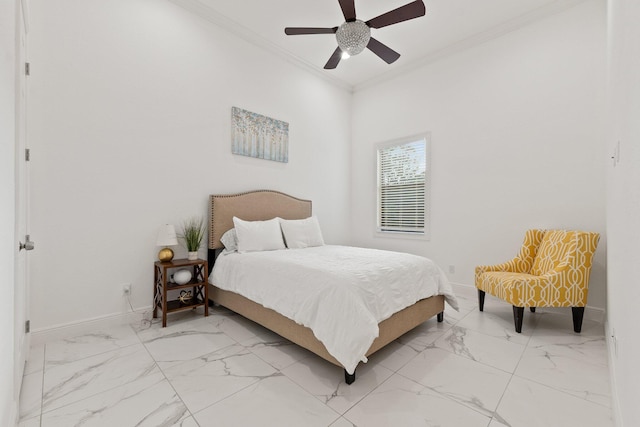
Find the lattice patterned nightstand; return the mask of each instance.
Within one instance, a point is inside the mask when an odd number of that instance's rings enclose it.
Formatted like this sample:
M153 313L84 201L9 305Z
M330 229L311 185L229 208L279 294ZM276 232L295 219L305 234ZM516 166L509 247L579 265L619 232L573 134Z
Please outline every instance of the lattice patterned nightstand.
M167 316L168 313L192 309L202 306L204 307L204 316L208 316L208 261L199 259L193 261L185 259L175 259L168 262L155 261L154 276L154 303L153 318L157 318L157 311L159 307L162 311L162 325L166 328ZM186 267L192 267L192 278L188 283L181 285L171 281L171 270L176 270ZM191 299L183 301L177 298L168 301L168 292L176 290L188 290L191 289Z

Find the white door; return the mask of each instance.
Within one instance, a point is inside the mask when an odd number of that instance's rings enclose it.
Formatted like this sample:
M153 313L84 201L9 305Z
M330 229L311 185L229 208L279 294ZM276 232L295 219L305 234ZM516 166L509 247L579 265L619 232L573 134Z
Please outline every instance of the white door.
M17 252L16 261L14 300L15 325L14 340L14 346L16 353L14 372L14 388L17 400L20 391L26 358L28 357L30 342L30 336L26 330L26 323L29 318L29 283L28 252L31 247L26 237L29 233L29 177L28 162L26 157L27 141L27 119L26 115L27 95L26 55L27 47L27 27L26 0L19 1L18 10L19 18L17 23L18 45L16 51L17 76L16 117L16 238L15 247Z

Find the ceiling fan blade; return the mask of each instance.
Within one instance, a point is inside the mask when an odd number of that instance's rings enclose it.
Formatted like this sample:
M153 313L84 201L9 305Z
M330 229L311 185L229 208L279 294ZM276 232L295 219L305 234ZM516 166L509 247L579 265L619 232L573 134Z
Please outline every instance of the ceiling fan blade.
M342 10L344 17L346 21L354 21L356 18L356 16L354 0L338 0Z
M376 29L408 20L420 17L425 15L426 11L424 4L422 0L417 0L410 3L388 12L372 19L366 22L368 26Z
M368 43L367 48L377 55L387 63L390 64L396 61L401 55L372 37Z
M339 46L334 52L326 64L325 63L324 69L335 69L339 63L341 59L342 55L342 51Z
M285 34L290 35L295 35L318 34L332 34L336 33L338 27L330 28L323 28L301 27L285 27Z

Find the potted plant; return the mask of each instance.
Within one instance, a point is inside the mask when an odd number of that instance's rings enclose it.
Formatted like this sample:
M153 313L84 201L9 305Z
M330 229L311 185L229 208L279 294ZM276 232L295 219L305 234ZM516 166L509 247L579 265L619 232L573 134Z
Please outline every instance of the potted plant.
M198 252L205 234L205 225L203 219L195 217L185 221L184 220L182 228L183 234L179 236L184 240L188 254L188 260L196 260L198 257Z

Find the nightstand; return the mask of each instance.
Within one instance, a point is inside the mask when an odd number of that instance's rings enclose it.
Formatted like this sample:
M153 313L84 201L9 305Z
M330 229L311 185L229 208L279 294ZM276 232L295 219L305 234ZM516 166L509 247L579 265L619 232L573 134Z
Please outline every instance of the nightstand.
M154 275L154 301L153 318L157 318L157 311L159 307L162 311L162 326L166 327L168 313L192 309L202 306L204 307L204 316L208 316L208 261L200 259L195 260L179 259L175 259L168 262L163 262L159 261L155 262ZM171 276L172 274L182 268L190 268L192 272L192 278L187 284L180 285L172 281ZM168 300L168 292L173 291L191 291L191 299L182 302L177 295L170 300Z

